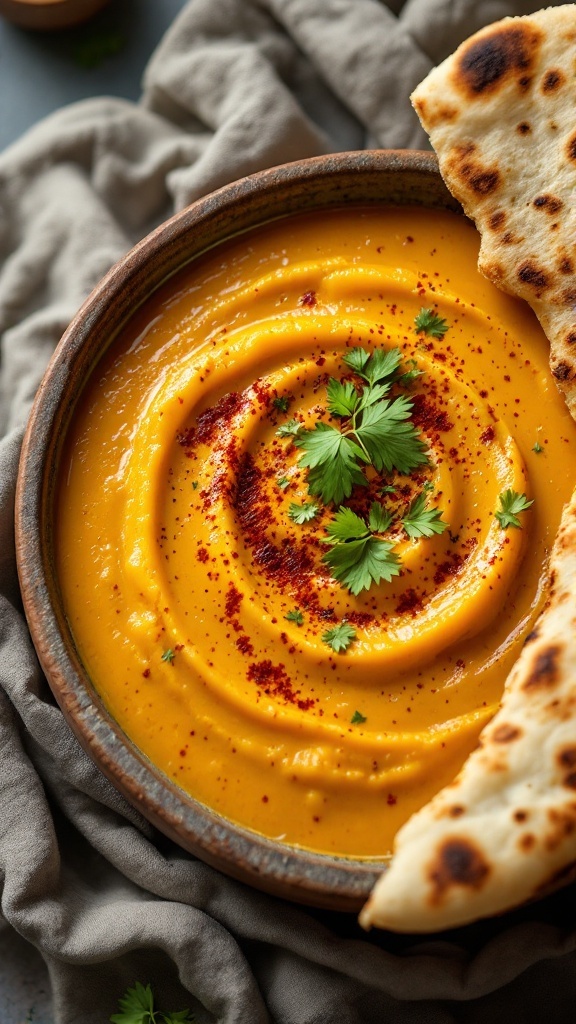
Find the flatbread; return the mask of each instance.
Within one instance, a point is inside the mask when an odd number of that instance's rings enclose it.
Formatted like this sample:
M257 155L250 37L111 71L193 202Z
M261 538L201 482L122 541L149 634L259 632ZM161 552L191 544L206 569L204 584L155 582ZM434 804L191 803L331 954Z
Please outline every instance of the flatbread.
M482 238L478 267L497 287L530 303L551 343L551 372L576 417L576 106L576 5L572 4L541 11L531 16L505 19L476 33L422 82L410 97L438 156L442 177L469 217L474 220Z
M565 510L550 560L547 603L506 682L502 704L457 778L399 830L390 869L381 877L359 918L362 925L418 932L437 931L505 911L548 892L576 876L576 493ZM481 233L480 270L498 286L529 301L551 343L551 371L576 419L576 37L576 5L566 5L526 17L505 19L475 34L420 84L411 98L438 155L442 177Z

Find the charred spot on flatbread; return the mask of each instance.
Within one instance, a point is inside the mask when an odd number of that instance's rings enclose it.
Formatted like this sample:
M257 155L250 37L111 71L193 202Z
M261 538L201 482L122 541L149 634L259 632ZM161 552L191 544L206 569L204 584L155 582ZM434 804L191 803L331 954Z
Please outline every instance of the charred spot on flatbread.
M554 377L559 381L568 381L572 379L576 376L576 370L567 361L561 361L553 366L551 371Z
M576 131L568 141L566 145L566 153L569 160L576 162Z
M553 214L562 209L564 205L563 201L560 198L547 194L537 196L533 201L532 204L536 209L540 209L549 214Z
M503 743L504 744L509 743L517 739L522 735L522 731L517 727L506 723L502 723L493 730L491 738L495 742L499 744Z
M481 851L466 836L460 838L453 838L446 841L439 847L435 860L431 865L428 873L432 888L432 894L431 899L433 903L441 902L448 890L456 886L477 889L481 888L490 873L490 868Z
M528 285L534 289L537 297L539 297L542 291L548 287L549 283L549 279L545 270L534 261L529 259L522 262L516 271L518 279L522 284Z
M454 72L454 83L463 93L476 96L494 93L511 80L516 82L522 92L529 87L531 77L530 73L540 44L541 34L537 29L527 25L505 25L465 46Z
M497 166L487 166L480 161L476 154L476 147L474 143L470 142L466 144L454 147L448 158L449 167L452 172L466 189L480 196L492 195L498 188L501 178L500 172Z
M559 679L559 667L558 663L561 650L559 646L555 645L551 645L541 651L535 656L530 673L528 675L524 684L524 689L530 689L538 687L543 687L550 688L556 685Z
M576 789L576 746L569 745L559 751L557 758L561 770L564 774L563 781L564 786L571 789Z
M565 75L558 69L554 68L547 71L544 75L541 81L541 91L545 94L554 93L566 83Z

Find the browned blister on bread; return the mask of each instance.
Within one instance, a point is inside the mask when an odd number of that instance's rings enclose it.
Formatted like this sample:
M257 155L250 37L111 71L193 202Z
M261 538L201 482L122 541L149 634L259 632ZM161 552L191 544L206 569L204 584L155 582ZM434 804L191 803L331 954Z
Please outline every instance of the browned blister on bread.
M502 704L456 779L399 830L390 869L381 877L360 916L361 924L411 932L436 931L499 913L542 895L576 875L576 492L564 513L548 567L548 601L506 682ZM480 270L501 289L529 301L550 340L552 373L576 419L576 5L567 5L526 17L504 20L477 33L426 78L411 97L437 153L443 178L481 234Z
M508 293L521 296L533 307L551 343L551 370L572 411L576 405L576 5L565 5L522 18L509 18L481 30L431 73L416 89L411 99L438 155L441 172L447 184L481 233L480 269L495 284Z

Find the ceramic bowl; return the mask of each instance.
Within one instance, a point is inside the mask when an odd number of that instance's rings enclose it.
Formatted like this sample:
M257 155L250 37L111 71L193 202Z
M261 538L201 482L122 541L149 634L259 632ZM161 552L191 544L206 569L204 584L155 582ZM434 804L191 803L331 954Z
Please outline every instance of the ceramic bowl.
M244 230L281 215L348 204L408 204L455 210L459 208L443 186L433 154L403 151L366 151L319 157L266 170L229 185L193 204L159 227L115 265L83 305L60 342L39 389L24 442L18 486L16 523L18 562L25 609L40 662L61 709L80 742L112 784L158 828L185 849L229 875L274 894L300 902L340 910L358 910L385 865L307 852L267 839L234 824L194 800L163 775L127 738L103 705L80 660L64 614L55 571L52 529L55 488L61 450L71 416L102 351L131 314L168 276L208 248Z
M8 20L22 28L43 31L59 30L80 24L87 20L109 3L109 0L0 0L0 14Z

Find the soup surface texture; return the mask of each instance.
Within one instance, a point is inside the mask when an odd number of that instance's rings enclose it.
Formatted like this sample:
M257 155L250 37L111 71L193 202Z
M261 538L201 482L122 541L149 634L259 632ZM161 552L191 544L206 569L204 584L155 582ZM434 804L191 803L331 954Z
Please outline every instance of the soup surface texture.
M542 579L563 507L574 486L575 427L548 371L548 344L528 307L498 291L476 271L478 237L472 225L457 215L420 209L352 208L286 218L234 238L183 269L138 309L99 363L75 413L62 458L57 514L57 572L73 636L88 673L112 714L135 744L175 783L228 818L262 834L318 851L384 859L400 825L456 774L498 704L505 679L545 600ZM330 411L330 385L355 406L373 385L356 369L376 350L398 364L381 396L370 390L379 413L400 397L423 457L415 467L387 468L357 455L352 494L325 501L317 477L340 465L338 452L316 470L305 461L320 434L360 439L346 410ZM361 589L341 579L354 549L364 565L370 552L385 552L388 577ZM364 521L364 535L350 540L333 537L340 505ZM507 490L523 498L514 525L497 516ZM427 537L410 525L424 510L438 530Z

